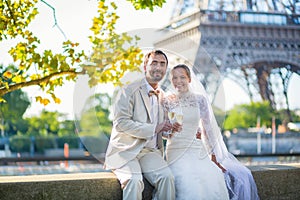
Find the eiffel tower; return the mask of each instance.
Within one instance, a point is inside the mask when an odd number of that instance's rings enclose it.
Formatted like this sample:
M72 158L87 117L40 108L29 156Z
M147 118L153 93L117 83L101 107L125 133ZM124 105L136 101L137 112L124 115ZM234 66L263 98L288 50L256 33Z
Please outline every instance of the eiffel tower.
M222 80L218 77L214 77L213 73L204 71L200 66L208 63L204 59L202 49L212 58L212 62L220 72L222 76L232 80L243 88L249 96L251 101L262 100L267 100L274 109L286 109L291 122L292 120L288 96L288 87L292 76L300 76L300 3L283 4L282 1L276 0L270 1L264 0L178 0L175 4L170 22L165 28L176 32L166 36L155 43L156 47L179 49L183 52L187 49L191 48L185 39L188 38L194 41L199 47L194 61L194 67L198 73L200 80L206 87L211 96L215 95Z

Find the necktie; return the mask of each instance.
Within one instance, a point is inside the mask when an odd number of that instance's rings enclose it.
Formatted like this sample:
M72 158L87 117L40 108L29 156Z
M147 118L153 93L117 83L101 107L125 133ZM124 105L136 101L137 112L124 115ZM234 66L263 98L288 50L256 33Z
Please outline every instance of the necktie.
M159 90L150 90L148 94L149 96L149 97L153 95L156 95L158 98L158 96L160 92Z

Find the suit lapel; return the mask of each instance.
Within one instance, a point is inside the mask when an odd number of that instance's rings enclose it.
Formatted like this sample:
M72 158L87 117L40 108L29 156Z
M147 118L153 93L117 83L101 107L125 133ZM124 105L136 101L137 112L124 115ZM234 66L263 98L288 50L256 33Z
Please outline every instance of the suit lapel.
M153 120L151 116L151 108L150 99L147 92L148 91L146 85L144 81L146 80L142 79L141 81L139 93L140 91L140 93L146 108L148 116L151 122L153 122ZM159 110L158 117L159 115L158 123L161 123L164 119L164 111L162 106L161 103L163 96L163 92L160 92L158 102ZM157 136L157 143L160 150L163 146L162 145L162 133L159 133Z
M144 78L141 82L140 91L139 91L140 93L146 108L148 116L151 122L153 121L151 115L151 108L150 99L147 92L147 88L145 83L143 82L145 81Z
M159 120L158 118L158 123L162 123L164 120L164 110L162 105L162 101L164 94L163 96L163 91L160 89L159 100L158 104L159 108L158 114ZM159 133L157 136L157 143L160 150L163 146L162 145L162 133Z
M158 122L161 123L164 119L164 110L162 104L162 100L164 95L163 94L162 90L160 88L161 91L159 95L159 103L158 101L159 109L159 116L158 114L159 117Z

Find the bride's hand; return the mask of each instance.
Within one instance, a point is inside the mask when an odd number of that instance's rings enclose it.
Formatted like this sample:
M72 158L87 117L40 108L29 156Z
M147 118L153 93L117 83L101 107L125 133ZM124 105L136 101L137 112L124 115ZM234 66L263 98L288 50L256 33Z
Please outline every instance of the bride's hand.
M180 123L176 122L172 125L172 133L179 132L181 132L182 128L182 125Z
M196 135L196 139L202 140L201 139L201 137L202 131L200 127L198 127Z
M213 154L211 159L222 171L224 174L226 171L226 170L218 161L217 163L216 156Z
M216 164L222 171L224 174L226 171L226 170L221 164L217 162Z
M168 138L172 138L176 133L176 132L180 132L182 129L182 125L177 122L175 122L172 126L171 131L172 132L168 134Z

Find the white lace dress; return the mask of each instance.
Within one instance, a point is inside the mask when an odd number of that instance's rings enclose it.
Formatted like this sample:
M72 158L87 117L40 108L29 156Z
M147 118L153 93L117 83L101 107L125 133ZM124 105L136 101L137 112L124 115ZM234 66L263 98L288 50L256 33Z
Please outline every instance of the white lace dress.
M174 134L175 135L167 140L166 149L166 158L173 173L175 178L176 196L176 200L219 200L217 199L224 200L229 199L229 197L224 178L224 173L211 161L205 146L202 141L203 140L196 139L196 133L199 126L200 114L199 96L189 93L184 94L184 95L177 97L173 95L167 97L164 102L164 106L166 110L175 110L179 108L182 110L183 118L183 123L182 131Z

